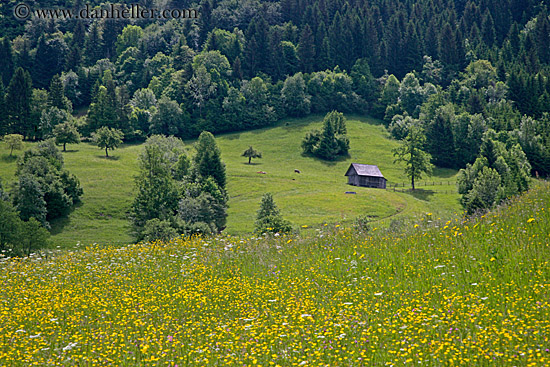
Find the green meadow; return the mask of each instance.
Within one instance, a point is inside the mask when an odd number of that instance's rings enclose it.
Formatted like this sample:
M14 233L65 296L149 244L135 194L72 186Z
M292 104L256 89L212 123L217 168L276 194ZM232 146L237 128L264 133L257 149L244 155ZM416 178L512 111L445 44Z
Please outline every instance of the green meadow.
M433 176L419 182L414 193L355 187L347 185L346 171L351 163L376 164L390 183L409 186L401 165L394 164L391 150L399 143L390 139L383 125L377 120L356 116L348 116L347 126L350 143L350 156L331 163L302 155L300 144L303 137L309 130L322 127L322 116L318 115L302 119L286 119L272 127L251 131L216 136L227 169L229 201L227 234L251 233L261 197L266 192L271 192L284 217L292 222L295 227L305 231L322 226L326 223L350 224L359 215L369 216L374 226L387 226L395 219L413 219L432 212L434 216L449 216L461 211L455 184L456 170L436 169ZM137 158L142 145L124 145L105 158L103 151L88 142L69 146L64 155L66 168L78 177L84 190L81 203L68 216L52 223L52 242L55 246L72 247L78 242L85 244L122 244L132 242L128 217L128 211L134 195L134 178L138 171ZM6 189L15 181L16 158L10 156L4 144L0 143L0 176ZM262 152L263 158L253 159L251 164L241 154L250 145ZM192 152L193 140L185 143ZM33 144L25 143L25 150ZM353 190L355 195L344 193ZM20 150L13 155L21 155Z

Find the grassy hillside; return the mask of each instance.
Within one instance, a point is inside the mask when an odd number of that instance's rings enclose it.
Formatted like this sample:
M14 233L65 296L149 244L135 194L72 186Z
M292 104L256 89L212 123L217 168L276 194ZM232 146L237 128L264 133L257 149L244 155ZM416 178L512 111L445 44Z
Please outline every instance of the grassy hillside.
M356 117L348 117L348 134L351 146L350 157L330 163L301 155L300 142L308 130L321 127L322 116L313 116L308 118L281 121L277 126L249 132L229 134L217 137L227 167L229 203L227 232L231 234L247 233L253 230L255 216L262 194L268 191L272 193L284 216L299 228L303 226L314 227L333 222L349 222L362 213L379 222L387 222L396 216L412 216L430 212L446 215L460 210L455 185L427 186L413 194L374 189L348 187L345 173L351 162L378 165L386 178L393 182L408 183L401 166L394 165L391 150L398 143L388 139L384 127L374 120ZM137 172L137 156L141 148L137 145L126 145L114 151L109 159L105 158L101 150L91 144L83 143L78 145L69 145L69 151L64 154L66 167L80 179L84 192L82 203L68 217L52 223L53 243L60 246L73 246L78 242L85 244L99 243L122 244L131 242L127 214L134 195L133 179ZM14 179L15 160L9 157L4 145L0 142L0 174L5 186ZM456 170L436 170L435 176L429 180L444 183L455 181ZM241 154L250 145L262 152L264 159L253 159L252 166ZM356 191L357 195L346 195L345 191ZM300 169L301 174L294 173L294 169ZM268 174L257 174L261 170Z
M542 366L550 364L549 338L550 324L550 235L550 188L547 183L506 206L475 221L419 222L398 233L382 230L360 233L326 227L312 237L276 237L264 239L225 236L140 245L95 247L38 258L0 262L0 357L0 364L13 366L48 365L189 366L386 366L393 365Z
M375 120L349 116L347 125L350 141L350 157L334 162L328 162L315 158L303 156L300 144L306 133L312 129L322 127L322 116L317 116L304 119L283 121L276 127L222 136L218 139L228 171L228 190L230 194L228 226L229 233L239 233L251 231L262 192L271 191L284 216L296 225L316 226L324 223L350 220L361 214L369 215L375 220L391 217L399 213L417 214L426 211L451 212L460 210L456 194L444 193L457 190L454 185L427 186L414 195L396 193L386 190L353 187L346 184L347 179L344 175L351 163L376 164L390 182L408 184L401 165L394 164L391 149L397 146L397 142L389 139L385 128ZM436 170L434 177L429 181L446 182L455 182L456 170ZM249 145L262 152L264 158L253 160L253 165L249 165L247 158L239 157ZM357 195L346 195L345 191L356 191ZM300 170L301 174L294 173L294 169ZM268 174L257 174L261 170Z

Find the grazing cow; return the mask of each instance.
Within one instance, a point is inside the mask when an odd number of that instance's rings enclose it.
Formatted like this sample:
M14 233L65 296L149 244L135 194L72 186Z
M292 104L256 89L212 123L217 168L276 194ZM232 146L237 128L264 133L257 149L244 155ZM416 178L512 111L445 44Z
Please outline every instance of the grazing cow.
M294 169L294 172L299 174L302 172L300 170L296 169Z
M259 171L256 173L261 174L265 174L267 173L263 171Z

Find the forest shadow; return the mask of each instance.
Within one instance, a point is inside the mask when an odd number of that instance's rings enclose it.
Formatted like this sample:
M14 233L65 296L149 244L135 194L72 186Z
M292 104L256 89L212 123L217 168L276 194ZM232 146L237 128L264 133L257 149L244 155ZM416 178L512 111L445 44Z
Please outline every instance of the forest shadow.
M79 208L83 206L83 202L79 200L79 202L72 206L69 213L66 215L62 217L58 218L56 218L50 221L50 227L51 225L50 234L52 235L56 235L61 233L64 231L65 227L71 223L70 214L74 212L77 208Z
M101 156L96 156L96 158L108 160L117 161L120 159L120 156L110 156L106 157L105 155L99 155Z
M311 158L314 160L323 164L326 166L331 167L335 166L337 163L344 162L352 158L350 154L345 154L347 155L340 156L333 160L326 160L318 157L311 154L305 153L301 153L301 157Z
M260 162L255 162L247 163L249 162L244 162L241 164L248 166L253 166L262 165L262 163Z
M430 199L435 193L436 192L432 190L420 189L416 189L414 190L408 190L407 193L420 200L426 201L430 201Z
M242 134L238 133L231 133L226 135L225 134L225 139L230 140L230 141L233 140L238 140L240 139L240 135Z
M450 178L456 175L457 173L457 171L452 169L447 168L443 168L436 167L433 171L432 177L443 178ZM429 181L429 179L426 180Z
M17 160L18 156L14 155L11 156L7 154L3 154L0 159L5 162L7 163L11 163Z

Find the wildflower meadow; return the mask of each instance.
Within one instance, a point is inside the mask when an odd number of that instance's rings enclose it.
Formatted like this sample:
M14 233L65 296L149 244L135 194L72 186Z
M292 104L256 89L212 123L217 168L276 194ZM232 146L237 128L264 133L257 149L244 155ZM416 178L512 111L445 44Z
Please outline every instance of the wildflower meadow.
M326 224L309 236L224 237L177 239L170 242L106 247L92 246L77 250L0 261L0 366L381 366L400 365L541 366L550 364L550 186L541 184L526 194L482 217L439 221L426 212L425 218L398 232L373 227L363 232Z

